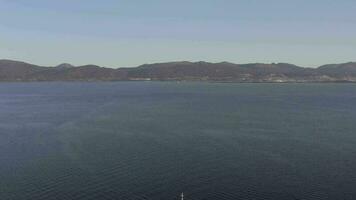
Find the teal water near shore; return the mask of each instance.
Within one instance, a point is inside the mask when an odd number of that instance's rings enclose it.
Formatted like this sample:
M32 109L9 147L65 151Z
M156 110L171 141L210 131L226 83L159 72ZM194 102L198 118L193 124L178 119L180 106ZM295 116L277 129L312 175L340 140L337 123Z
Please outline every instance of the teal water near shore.
M350 200L356 198L356 84L248 84L181 82L123 82L89 83L44 82L40 83L0 83L0 200L50 200L54 199L71 200L139 200L178 199L182 190L187 199L201 200L250 199L258 200L311 199Z

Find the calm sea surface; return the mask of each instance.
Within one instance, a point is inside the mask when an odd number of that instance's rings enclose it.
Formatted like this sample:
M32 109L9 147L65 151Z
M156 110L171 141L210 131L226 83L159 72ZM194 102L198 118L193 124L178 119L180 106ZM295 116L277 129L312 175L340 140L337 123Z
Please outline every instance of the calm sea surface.
M207 83L143 82L116 82L112 83L0 83L0 200L170 200L179 199L179 193L184 192L187 200L293 200L297 199L356 200L356 84L249 84Z

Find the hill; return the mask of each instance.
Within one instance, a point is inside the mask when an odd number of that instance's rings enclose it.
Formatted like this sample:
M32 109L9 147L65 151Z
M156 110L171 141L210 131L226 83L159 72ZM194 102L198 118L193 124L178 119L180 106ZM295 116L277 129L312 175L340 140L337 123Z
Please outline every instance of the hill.
M184 81L182 80L203 81L216 81L239 82L356 82L356 63L350 62L349 63L324 65L317 68L306 68L286 63L279 63L265 64L261 63L243 64L237 64L226 62L217 63L201 62L175 62L147 64L132 68L120 68L116 69L97 66L95 65L75 66L66 63L53 67L49 67L39 66L19 61L5 60L0 60L0 81L110 81L133 80L160 80L164 81L169 80Z

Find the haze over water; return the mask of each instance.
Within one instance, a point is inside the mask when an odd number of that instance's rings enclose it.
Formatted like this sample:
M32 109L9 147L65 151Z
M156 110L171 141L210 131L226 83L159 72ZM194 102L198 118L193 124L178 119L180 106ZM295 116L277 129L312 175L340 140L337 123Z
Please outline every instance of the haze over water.
M356 198L356 123L356 86L352 84L256 84L148 82L115 82L111 83L0 83L0 200L25 200L29 199L44 200L60 199L65 200L109 200L118 199L139 200L178 199L180 193L184 192L188 200L216 200L239 199L272 200L297 199L350 200Z

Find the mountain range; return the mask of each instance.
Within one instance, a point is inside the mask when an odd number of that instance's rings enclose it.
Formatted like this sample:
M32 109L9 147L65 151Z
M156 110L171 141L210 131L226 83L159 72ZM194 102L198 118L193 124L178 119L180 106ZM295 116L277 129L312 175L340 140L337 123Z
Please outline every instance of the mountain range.
M321 66L317 68L308 68L286 63L279 63L265 64L261 63L243 64L237 64L226 62L217 63L201 62L174 62L150 64L145 64L137 67L127 68L108 68L95 65L74 66L70 64L66 63L51 67L40 66L23 62L10 60L0 60L0 81L4 82L21 81L102 81L155 80L166 81L170 80L175 81L207 81L230 82L356 82L356 63L352 62L339 64L330 64Z

